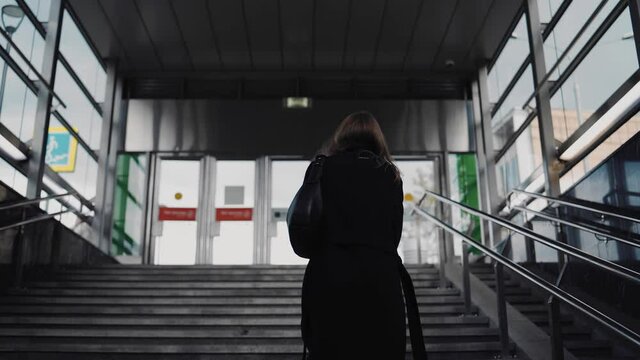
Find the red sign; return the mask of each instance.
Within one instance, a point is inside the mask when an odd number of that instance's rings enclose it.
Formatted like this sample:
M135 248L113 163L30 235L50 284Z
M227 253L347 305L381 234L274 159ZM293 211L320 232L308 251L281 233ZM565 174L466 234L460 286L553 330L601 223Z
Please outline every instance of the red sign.
M253 208L216 208L216 221L248 221L252 220L252 214Z
M196 221L196 208L179 208L159 207L159 221Z

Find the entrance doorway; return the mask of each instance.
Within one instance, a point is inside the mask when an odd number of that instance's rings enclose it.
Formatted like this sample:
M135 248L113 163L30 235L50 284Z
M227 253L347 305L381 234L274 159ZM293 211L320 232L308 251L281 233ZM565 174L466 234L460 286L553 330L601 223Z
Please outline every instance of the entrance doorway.
M150 241L151 263L169 265L215 264L220 265L247 264L304 264L309 260L298 257L291 248L286 225L286 213L293 198L302 183L309 160L290 160L263 158L256 160L219 160L207 155L184 157L155 155L156 166L155 191L153 195L153 216ZM409 215L406 211L401 242L398 251L406 263L438 262L437 233L431 224ZM437 161L429 158L401 158L396 161L402 176L406 202L417 201L425 189L439 191L439 169Z

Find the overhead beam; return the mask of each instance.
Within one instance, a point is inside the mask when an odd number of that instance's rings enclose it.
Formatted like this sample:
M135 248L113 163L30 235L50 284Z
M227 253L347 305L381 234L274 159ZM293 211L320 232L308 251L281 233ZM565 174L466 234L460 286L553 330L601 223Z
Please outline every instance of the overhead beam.
M168 79L175 78L198 79L263 79L267 80L272 79L283 79L312 78L316 79L335 78L390 79L412 79L442 81L466 82L468 77L466 72L454 73L437 73L421 71L308 71L214 71L125 71L120 72L122 76L127 79L138 79L151 78Z

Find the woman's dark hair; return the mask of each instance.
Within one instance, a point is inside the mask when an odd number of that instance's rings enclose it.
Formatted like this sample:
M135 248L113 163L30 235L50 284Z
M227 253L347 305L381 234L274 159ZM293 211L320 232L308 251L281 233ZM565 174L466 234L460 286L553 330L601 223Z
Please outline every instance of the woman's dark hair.
M370 151L384 159L388 164L394 173L396 180L400 180L400 174L398 169L395 165L391 156L383 133L378 122L371 113L364 111L359 111L349 115L341 122L327 145L326 151L327 155L333 155L345 151L353 149L365 149Z

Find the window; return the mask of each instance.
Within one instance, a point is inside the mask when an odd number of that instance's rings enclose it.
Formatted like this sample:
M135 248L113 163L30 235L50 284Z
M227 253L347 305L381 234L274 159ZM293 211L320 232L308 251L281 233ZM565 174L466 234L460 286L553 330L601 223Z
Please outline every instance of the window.
M564 141L612 95L638 68L638 62L633 37L628 38L628 34L632 33L631 22L628 8L621 15L599 41L551 99L552 114L554 126L554 134L557 140Z
M539 11L539 15L541 23L545 24L550 22L564 0L537 0L538 7Z
M22 196L26 196L27 182L27 178L21 173L0 157L0 180L15 191L22 195Z
M560 179L561 191L564 192L583 178L589 172L597 167L629 140L640 131L640 114L636 114L591 152L579 163L576 165Z
M34 25L30 21L28 17L24 16L13 34L10 34L12 40L21 52L27 57L34 68L41 72L42 70L44 47L44 39L36 29ZM16 62L32 80L36 80L37 76L33 73L25 62L13 50L4 37L0 35L0 46L7 50L12 57ZM8 5L18 6L14 0L8 1L0 1L0 7Z
M27 4L36 17L42 22L48 22L49 16L51 5L51 0L24 0Z
M64 13L60 44L60 50L75 72L81 80L83 84L91 94L97 103L103 102L106 88L106 72L96 57L89 45L69 14L66 10Z
M563 16L556 25L544 44L545 58L547 70L551 69L576 36L578 32L597 8L601 0L584 0L586 1L572 2L569 6ZM596 17L579 39L562 62L550 77L551 80L556 80L559 76L573 60L578 53L585 45L588 40L609 14L615 6L616 1L609 1L603 7Z
M489 95L490 101L496 103L508 85L512 80L517 71L522 65L529 52L529 42L525 16L523 15L511 34L509 39L497 59L494 65L488 75Z
M498 177L498 192L501 197L505 197L508 193L533 174L536 169L542 164L542 155L539 134L539 126L537 118L532 121L500 160L496 163L496 169Z
M523 106L527 100L534 92L533 85L533 80L532 67L529 65L523 74L499 108L495 113L492 119L492 124L494 135L494 149L500 150L509 137L517 130L529 113L533 112L533 107L525 107Z
M67 70L59 62L57 70L55 86L55 90L66 104L66 109L61 106L56 109L72 127L74 127L79 134L89 145L93 149L97 149L99 146L102 120L100 115L78 86Z
M49 135L47 143L46 160L47 164L75 189L89 201L96 195L97 167L97 163L84 147L78 144L74 146L74 137L66 131L61 123L52 117L50 121ZM62 133L60 137L53 136L57 132ZM59 161L60 157L65 158Z
M4 85L4 90L0 100L1 101L0 114L0 122L22 141L27 142L31 140L33 135L34 125L37 103L36 95L25 84L10 67L3 67L2 70L6 71L6 77ZM5 64L1 59L0 66Z

